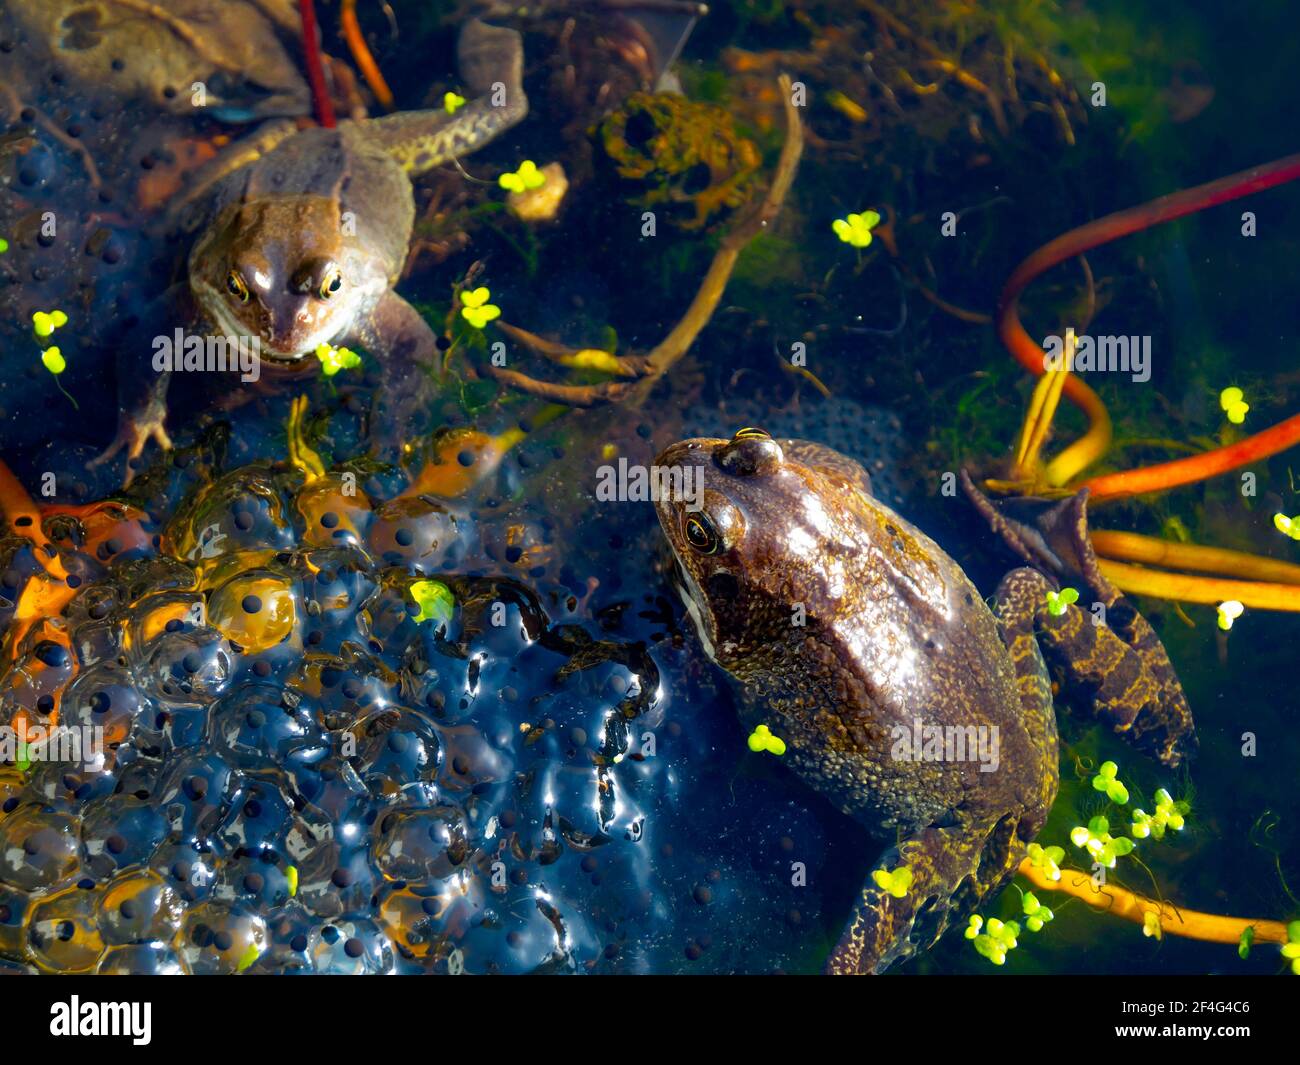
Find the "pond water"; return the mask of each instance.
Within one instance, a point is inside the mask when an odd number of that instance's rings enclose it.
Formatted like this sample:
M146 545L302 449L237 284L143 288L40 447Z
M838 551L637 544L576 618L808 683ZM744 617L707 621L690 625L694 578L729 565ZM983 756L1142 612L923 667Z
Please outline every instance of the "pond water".
M943 546L987 598L1017 560L953 484L956 471L1006 481L1036 379L1006 351L995 321L1002 286L1031 251L1088 221L1281 158L1294 148L1296 39L1288 3L1258 3L1247 18L1210 3L718 3L699 19L685 5L358 3L359 31L400 112L425 111L435 133L513 88L508 41L491 37L477 73L464 45L470 14L519 30L528 114L410 181L313 148L305 165L262 171L269 194L316 197L274 230L235 227L192 260L190 250L226 224L215 167L244 176L316 117L293 4L232 0L215 23L198 1L171 4L171 20L93 0L6 0L0 13L0 457L13 476L1 479L0 727L84 725L106 748L77 760L0 747L0 967L29 972L820 972L890 837L846 815L779 756L751 750L739 691L709 658L679 593L651 501L599 493L603 467L645 468L672 442L760 427L779 439L812 439L862 463L877 497ZM1061 788L1038 840L1091 872L1070 832L1104 813L1117 836L1166 789L1186 823L1120 857L1105 879L1168 913L1164 934L1018 877L977 912L1026 925L1025 891L1056 912L995 965L955 928L890 973L1278 973L1288 965L1265 935L1251 951L1177 934L1183 911L1287 923L1300 915L1293 676L1300 621L1295 450L1137 496L1098 494L1092 528L1230 550L1174 593L1132 596L1168 652L1196 721L1197 754L1167 769L1059 698ZM1125 372L1080 368L1114 427L1091 461L1043 490L1219 450L1297 415L1299 305L1285 293L1300 247L1300 185L1279 184L1104 243L1035 276L1018 301L1029 337L1133 338ZM159 380L155 339L249 328L263 307L260 371L180 369L166 393L167 454L152 435L128 477L124 455L90 466ZM419 325L313 333L295 372L275 365L294 307L325 319L330 285L375 269ZM330 5L319 4L326 74L338 119L386 112ZM1044 465L1090 427L1067 396L1045 440ZM192 324L191 275L214 278L222 326ZM1104 761L1115 761L1129 801L1109 801L1091 782ZM416 370L395 372L403 342L419 348ZM1229 626L1220 602L1249 598Z

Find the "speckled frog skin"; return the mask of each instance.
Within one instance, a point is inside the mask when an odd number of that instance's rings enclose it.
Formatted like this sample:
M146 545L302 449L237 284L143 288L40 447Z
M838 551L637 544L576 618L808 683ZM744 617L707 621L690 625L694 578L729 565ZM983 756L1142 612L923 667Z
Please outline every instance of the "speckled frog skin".
M707 654L742 685L745 726L766 725L787 744L786 764L850 815L897 840L877 868L910 867L913 885L901 899L884 892L870 878L826 967L834 973L873 973L929 944L1007 881L1048 815L1058 787L1058 746L1050 678L1039 641L1068 668L1074 649L1094 665L1100 653L1110 665L1091 687L1100 713L1105 702L1117 728L1155 748L1162 760L1175 765L1192 730L1185 702L1169 710L1139 654L1074 606L1058 618L1045 609L1052 581L1036 568L1015 569L998 587L995 615L961 569L936 543L871 496L869 479L858 463L818 444L773 439L759 429L743 429L731 439L694 439L671 445L655 462L660 468L697 467L703 476L699 498L660 498L655 506L674 555L680 587ZM919 726L939 726L966 741L933 760L908 742Z
M418 313L391 289L401 273L414 220L411 176L478 149L526 116L528 104L522 87L522 43L517 31L470 20L461 31L458 54L461 76L473 98L452 115L443 110L404 113L295 132L222 162L220 176L208 182L205 223L188 257L188 282L175 286L146 317L141 338L124 345L119 363L120 421L116 440L93 466L123 451L136 458L150 438L166 449L172 445L165 424L169 371L150 372L148 336L180 326L190 333L259 339L264 376L273 377L313 370L315 348L322 343L361 348L381 364L383 378L372 423L381 433L398 436L408 415L428 396L427 368L436 358L436 337Z

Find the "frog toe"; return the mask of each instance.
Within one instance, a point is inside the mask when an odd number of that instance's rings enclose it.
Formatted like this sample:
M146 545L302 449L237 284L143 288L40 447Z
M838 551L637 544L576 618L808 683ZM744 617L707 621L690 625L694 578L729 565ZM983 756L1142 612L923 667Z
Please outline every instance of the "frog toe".
M134 477L134 470L131 463L141 455L150 439L154 440L164 452L172 450L174 446L161 417L139 421L129 418L123 419L115 438L105 450L86 463L87 469L94 469L111 462L121 451L126 453L126 465L123 487L129 487Z

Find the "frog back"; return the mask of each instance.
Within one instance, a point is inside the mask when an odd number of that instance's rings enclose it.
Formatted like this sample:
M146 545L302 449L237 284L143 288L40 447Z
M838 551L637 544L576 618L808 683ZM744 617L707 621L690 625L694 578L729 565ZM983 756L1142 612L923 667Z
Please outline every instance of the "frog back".
M741 671L760 705L777 712L791 736L795 767L852 815L871 825L913 827L941 819L955 808L1000 810L1022 807L1040 772L1036 747L1023 719L1015 674L993 614L960 566L932 539L871 494L868 472L855 460L811 441L781 440L785 460L813 472L813 495L835 503L825 541L816 552L828 564L804 568L797 595L807 612L802 630L780 623L753 645L761 648ZM957 759L922 757L916 748L941 734L946 738L995 743L1002 771L992 771L969 752ZM789 606L789 573L801 563L751 567L769 576L755 590L775 604ZM763 523L780 530L778 513L769 511ZM781 530L777 542L797 542L798 537Z
M867 471L858 461L831 448L813 441L794 439L782 439L778 442L785 456L819 472L834 484L848 491L857 490L868 496L872 495L871 479Z
M383 263L391 284L395 281L404 262L415 215L410 181L399 165L383 150L370 143L353 122L344 122L334 129L310 128L288 137L266 155L226 177L215 190L210 218L219 218L227 208L263 200L302 196L324 198L337 202L343 236Z

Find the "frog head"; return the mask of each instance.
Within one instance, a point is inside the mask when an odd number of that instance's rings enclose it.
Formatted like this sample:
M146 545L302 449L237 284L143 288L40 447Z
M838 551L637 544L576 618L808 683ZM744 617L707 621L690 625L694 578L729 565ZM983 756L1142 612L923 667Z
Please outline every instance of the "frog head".
M656 460L657 514L676 563L678 586L708 655L735 675L744 678L750 665L766 659L791 637L791 611L820 601L826 589L822 567L828 532L833 540L835 517L823 508L820 487L803 466L787 460L781 445L761 429L745 428L729 439L691 439L671 445Z
M746 428L729 439L693 439L672 445L658 457L659 483L672 486L655 501L660 522L675 559L679 588L705 647L712 658L739 679L804 668L810 640L824 640L830 630L864 660L896 654L889 639L876 638L894 624L891 603L904 605L908 616L938 630L960 606L954 582L944 579L938 546L870 495L862 467L825 448L805 441L775 440L761 429ZM691 491L674 491L679 481Z
M260 199L227 207L199 239L190 255L190 281L195 298L215 328L226 335L259 337L262 357L291 364L312 353L318 345L344 335L372 300L382 293L388 282L383 264L366 256L341 223L337 200L310 195Z

